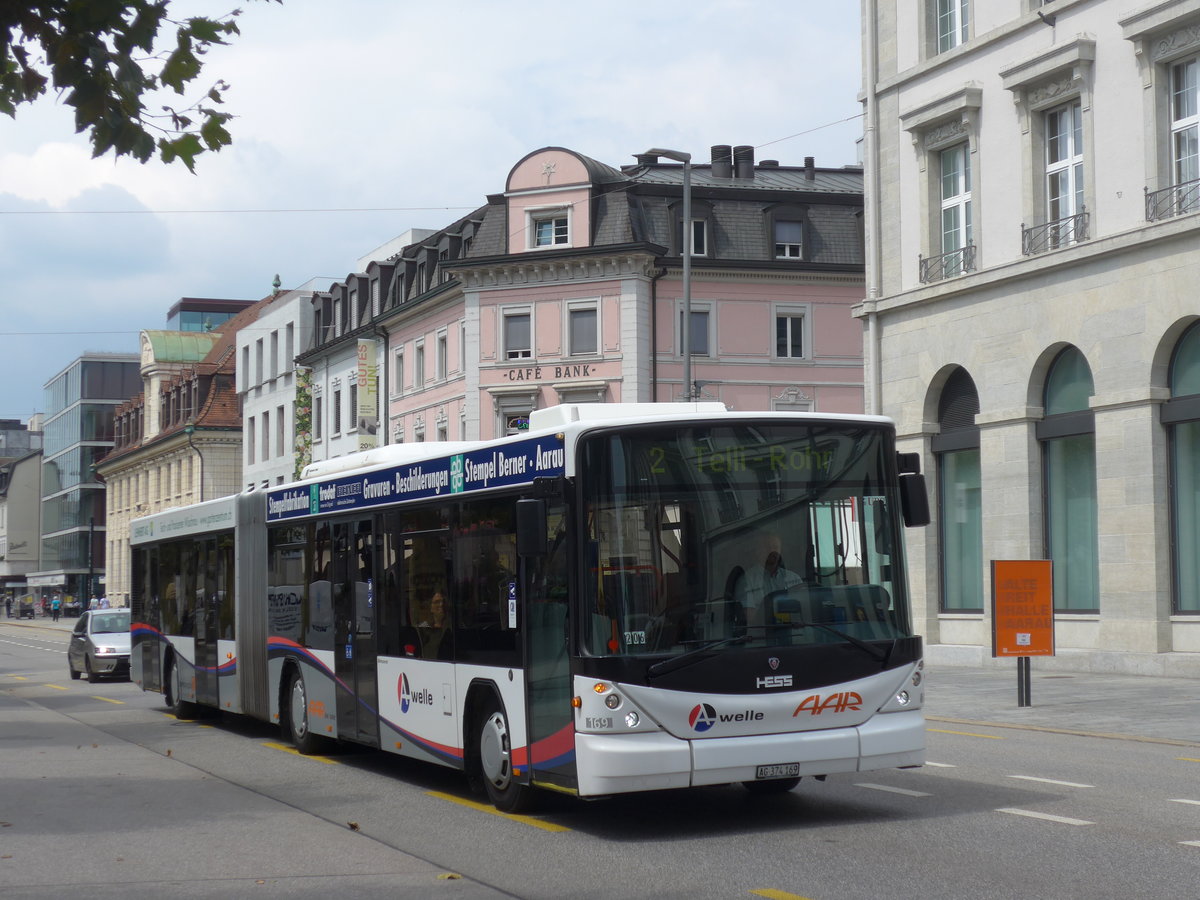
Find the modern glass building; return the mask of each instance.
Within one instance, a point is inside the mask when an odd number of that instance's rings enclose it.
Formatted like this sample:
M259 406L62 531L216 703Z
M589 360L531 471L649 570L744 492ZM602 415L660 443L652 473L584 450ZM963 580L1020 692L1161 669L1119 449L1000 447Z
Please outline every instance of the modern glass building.
M36 596L59 592L65 597L87 598L89 593L101 590L100 584L88 585L88 578L104 573L105 490L94 474L94 464L108 453L114 442L114 409L141 391L140 364L138 354L92 353L79 357L45 384L45 413L42 482L42 522L40 571L30 574L28 584Z
M209 332L230 320L242 310L253 304L253 301L241 300L185 297L181 299L168 310L166 329L170 330L190 332Z

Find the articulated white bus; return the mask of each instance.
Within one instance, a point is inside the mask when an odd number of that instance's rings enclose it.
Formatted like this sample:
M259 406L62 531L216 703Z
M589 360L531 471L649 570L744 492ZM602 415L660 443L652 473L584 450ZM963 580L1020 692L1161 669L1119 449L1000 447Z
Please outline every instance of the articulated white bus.
M391 445L308 466L298 483L162 512L133 523L133 679L146 690L160 691L180 716L218 709L276 722L302 752L317 753L331 741L349 741L462 770L501 810L517 810L538 787L594 798L617 793L737 782L763 794L789 790L803 777L924 764L922 641L913 631L905 574L903 527L929 521L925 487L913 455L896 454L892 423L879 417L727 412L720 404L562 405L533 413L527 434L489 442Z

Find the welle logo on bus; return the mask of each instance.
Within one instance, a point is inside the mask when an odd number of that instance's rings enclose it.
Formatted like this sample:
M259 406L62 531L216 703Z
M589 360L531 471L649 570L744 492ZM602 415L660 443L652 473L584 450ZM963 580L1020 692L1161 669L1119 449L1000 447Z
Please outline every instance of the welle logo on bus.
M565 475L565 451L558 437L550 435L510 444L343 477L305 486L269 491L267 502L267 521L275 521L336 511L356 510L386 503L456 494L528 483L538 477L555 477Z

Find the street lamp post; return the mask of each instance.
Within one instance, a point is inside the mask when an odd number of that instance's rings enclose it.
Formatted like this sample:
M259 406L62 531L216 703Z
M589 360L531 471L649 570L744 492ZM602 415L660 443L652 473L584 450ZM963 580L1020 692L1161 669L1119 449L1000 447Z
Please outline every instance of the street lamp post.
M691 216L691 156L688 152L658 148L647 150L646 155L660 156L682 163L683 175L683 209L682 213L683 223L680 243L682 259L683 318L682 337L684 401L693 400L691 321L691 260L693 239Z

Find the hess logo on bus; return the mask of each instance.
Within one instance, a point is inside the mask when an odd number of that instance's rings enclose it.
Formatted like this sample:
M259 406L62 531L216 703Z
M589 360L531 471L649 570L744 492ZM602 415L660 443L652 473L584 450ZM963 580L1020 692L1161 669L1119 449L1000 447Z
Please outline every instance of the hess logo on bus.
M429 689L412 689L406 675L401 673L398 680L398 696L402 713L407 713L413 704L433 706L433 697Z

